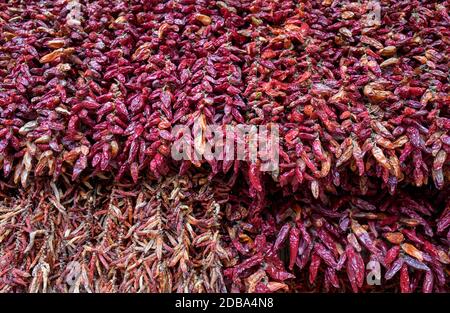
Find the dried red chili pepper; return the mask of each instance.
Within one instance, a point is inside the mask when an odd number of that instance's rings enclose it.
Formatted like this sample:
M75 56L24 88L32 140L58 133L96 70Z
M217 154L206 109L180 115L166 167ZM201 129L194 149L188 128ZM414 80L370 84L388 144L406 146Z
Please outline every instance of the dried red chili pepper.
M292 270L296 261L298 253L298 250L300 242L300 232L297 227L293 226L290 230L289 237L289 269Z
M365 269L363 260L357 251L356 253L351 245L347 245L346 251L347 259L347 274L351 284L353 292L358 292L358 289L361 288L364 280Z

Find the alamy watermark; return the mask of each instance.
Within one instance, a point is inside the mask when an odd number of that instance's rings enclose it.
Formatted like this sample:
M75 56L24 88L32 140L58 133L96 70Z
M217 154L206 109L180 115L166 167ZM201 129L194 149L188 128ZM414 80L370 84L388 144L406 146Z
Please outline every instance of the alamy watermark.
M204 159L208 161L229 161L240 160L258 164L260 171L278 171L279 159L279 128L277 124L259 125L246 125L242 124L232 125L206 125L205 118L201 115L195 121L192 127L184 125L175 125L172 130L172 135L175 139L171 149L171 155L174 160L189 160L195 163Z
M380 26L381 24L381 6L379 1L369 1L367 5L367 13L362 17L363 19L363 25L367 27Z

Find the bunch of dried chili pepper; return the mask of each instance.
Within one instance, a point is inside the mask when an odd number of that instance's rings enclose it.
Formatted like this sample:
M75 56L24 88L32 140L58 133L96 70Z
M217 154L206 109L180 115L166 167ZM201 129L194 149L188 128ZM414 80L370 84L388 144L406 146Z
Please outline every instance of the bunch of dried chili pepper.
M260 213L261 217L241 215L238 223L233 222L233 211L226 215L233 225L228 227L229 238L224 235L223 240L227 241L237 263L224 271L231 291L244 292L273 292L278 290L300 292L448 292L450 223L448 191L444 194L418 190L424 194L416 197L404 191L395 198L386 193L370 197L360 195L329 197L327 204L316 200L307 194L292 196L284 196L282 202L278 195L267 196L266 206ZM436 197L436 201L430 201L428 197Z
M276 123L280 128L280 160L279 185L294 190L306 185L315 197L350 180L360 180L360 190L368 190L368 179L373 179L380 187L394 193L399 184L425 185L433 183L436 188L443 189L448 178L449 130L448 38L448 2L422 1L383 1L377 4L366 1L357 4L346 1L308 1L297 4L290 1L200 1L126 2L61 0L56 2L1 4L0 99L0 168L5 179L25 187L32 176L59 176L63 172L70 173L73 181L101 173L110 173L119 181L138 181L147 170L157 177L166 175L171 165L179 166L181 175L191 166L210 165L214 174L239 171L241 161L208 160L175 162L170 153L175 138L171 131L178 125L192 126L196 119L201 119L205 125L265 125Z

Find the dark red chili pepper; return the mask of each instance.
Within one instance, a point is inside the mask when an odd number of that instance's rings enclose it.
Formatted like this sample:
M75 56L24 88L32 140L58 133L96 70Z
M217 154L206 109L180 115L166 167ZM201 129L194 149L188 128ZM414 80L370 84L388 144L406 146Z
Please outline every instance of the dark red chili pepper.
M400 288L402 293L410 293L412 292L411 287L410 279L409 277L408 268L406 264L403 264L400 271Z
M280 230L276 238L276 240L273 246L273 251L278 251L287 238L289 234L289 231L291 227L290 224L285 224Z
M300 232L298 228L294 226L292 226L292 227L289 234L289 254L290 252L289 261L289 269L292 270L297 258L300 240Z

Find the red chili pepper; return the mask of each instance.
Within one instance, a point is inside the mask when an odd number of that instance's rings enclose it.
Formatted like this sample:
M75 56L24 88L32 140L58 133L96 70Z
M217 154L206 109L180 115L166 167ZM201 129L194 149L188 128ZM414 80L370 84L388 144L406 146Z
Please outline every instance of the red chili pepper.
M388 266L398 257L400 250L400 246L395 246L393 247L387 251L384 261L387 266Z
M283 280L292 279L296 277L292 274L278 269L272 265L270 264L269 263L266 267L266 271L269 276L273 279L280 281L285 281Z
M410 279L409 277L408 268L406 264L403 264L400 271L400 288L402 293L410 293L412 292L411 287Z
M278 251L281 247L281 246L285 241L289 233L290 227L291 227L290 224L287 224L283 225L278 234L275 242L273 247L273 251Z
M300 241L300 232L298 228L294 226L290 229L289 240L290 255L289 262L289 268L292 272L292 270L297 258L299 245Z

